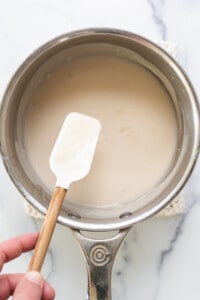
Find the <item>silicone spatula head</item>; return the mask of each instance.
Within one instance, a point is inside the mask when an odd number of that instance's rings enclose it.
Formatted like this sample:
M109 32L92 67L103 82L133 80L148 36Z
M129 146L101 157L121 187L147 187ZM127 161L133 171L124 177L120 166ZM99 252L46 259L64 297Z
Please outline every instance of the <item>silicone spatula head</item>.
M73 182L79 180L87 175L90 169L99 135L101 129L101 125L99 121L92 117L78 113L74 112L67 115L54 146L50 158L50 165L52 172L56 175L57 179L56 186L61 187L68 189L69 185Z

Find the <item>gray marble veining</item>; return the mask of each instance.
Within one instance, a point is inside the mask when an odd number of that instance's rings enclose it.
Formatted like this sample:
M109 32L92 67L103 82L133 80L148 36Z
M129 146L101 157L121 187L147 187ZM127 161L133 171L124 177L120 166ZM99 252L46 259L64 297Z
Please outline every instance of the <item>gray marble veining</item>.
M166 40L167 38L167 30L166 25L163 18L161 14L163 9L164 9L165 1L161 0L157 1L151 0L146 1L148 2L152 10L152 16L157 27L158 27L160 34L162 40Z

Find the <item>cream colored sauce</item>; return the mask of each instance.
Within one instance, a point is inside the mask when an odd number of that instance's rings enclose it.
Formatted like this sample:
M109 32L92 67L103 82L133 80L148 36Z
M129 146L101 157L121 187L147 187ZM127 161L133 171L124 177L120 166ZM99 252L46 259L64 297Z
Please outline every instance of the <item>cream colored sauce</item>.
M54 144L66 114L74 111L89 115L100 120L102 127L91 170L88 176L81 180L71 184L67 197L67 201L97 205L108 205L114 203L122 203L131 201L147 192L164 178L173 162L177 140L177 127L175 113L168 94L159 80L143 67L123 60L106 57L90 57L69 62L51 74L40 86L35 93L28 111L25 127L25 144L31 165L38 176L49 189L53 190L56 180L55 176L51 173L49 165L49 157Z

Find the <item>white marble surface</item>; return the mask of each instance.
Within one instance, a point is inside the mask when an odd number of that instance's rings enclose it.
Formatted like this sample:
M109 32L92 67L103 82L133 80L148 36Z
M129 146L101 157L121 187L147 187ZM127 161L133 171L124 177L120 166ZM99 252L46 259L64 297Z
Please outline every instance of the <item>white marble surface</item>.
M131 31L142 35L154 41L166 40L174 42L177 46L178 50L177 60L189 75L195 87L198 96L200 96L199 74L200 66L200 43L199 39L200 29L200 2L196 0L139 0L127 0L121 1L67 0L0 0L0 71L1 75L0 84L0 95L1 97L12 74L24 59L37 47L52 38L62 33L77 29L88 27L114 27ZM137 225L130 231L118 253L113 269L112 290L114 300L169 300L195 300L200 299L200 185L200 163L198 162L193 174L186 187L186 206L185 213L180 216L166 219L152 219ZM44 267L43 274L55 288L57 300L70 299L75 300L86 299L86 271L83 257L69 229L58 225L56 229ZM22 197L10 181L1 163L0 168L0 240L4 240L13 236L35 230L40 228L42 222L33 220L25 214ZM22 271L26 270L30 257L29 252L20 258L8 264L5 268L5 272Z

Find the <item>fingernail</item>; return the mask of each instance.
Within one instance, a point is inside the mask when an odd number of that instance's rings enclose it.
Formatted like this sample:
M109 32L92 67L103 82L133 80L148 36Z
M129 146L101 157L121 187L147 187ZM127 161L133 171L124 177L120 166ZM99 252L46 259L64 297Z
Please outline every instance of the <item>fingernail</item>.
M26 276L28 280L40 286L44 283L43 282L42 277L40 273L35 271L32 271L28 272Z

